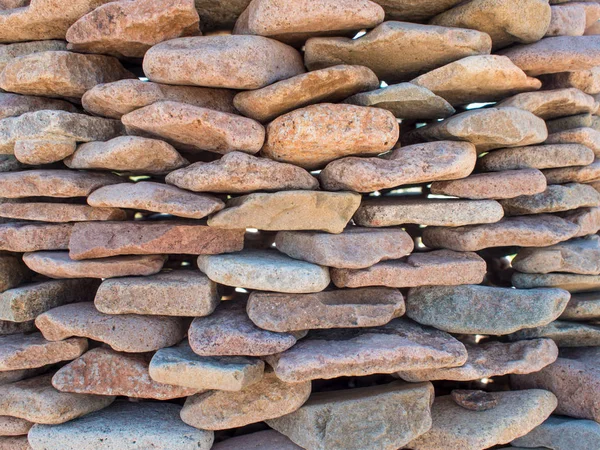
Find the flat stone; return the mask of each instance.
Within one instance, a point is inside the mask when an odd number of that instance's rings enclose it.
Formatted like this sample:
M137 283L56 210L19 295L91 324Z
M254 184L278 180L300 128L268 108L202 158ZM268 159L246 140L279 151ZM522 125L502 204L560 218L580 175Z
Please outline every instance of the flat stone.
M491 38L486 34L478 31L392 21L386 21L362 37L355 39L337 37L311 38L305 43L305 63L309 70L321 69L342 63L347 64L358 64L366 66L373 70L378 77L389 84L410 80L421 74L459 59L480 54L489 54L491 50ZM430 48L435 48L437 52L429 52ZM397 55L404 55L398 59Z
M391 198L364 200L353 218L357 225L368 227L384 227L411 224L417 224L431 226L456 227L479 223L492 223L500 221L504 214L500 204L493 200L457 200L414 198Z
M547 419L555 408L557 404L557 398L550 392L538 389L533 390L498 392L489 393L497 400L497 407L486 411L470 411L457 405L450 395L435 398L431 411L433 425L429 431L408 444L408 448L416 450L476 450L492 447L498 444L505 444L527 433Z
M258 89L305 72L305 70L300 53L292 47L272 39L260 36L223 35L217 36L180 38L160 43L151 48L145 55L143 67L144 72L151 81L168 84L227 88L245 90ZM223 71L223 61L228 61L227 71Z
M69 392L83 394L89 394L163 400L167 400L184 397L195 394L199 389L183 387L160 383L150 378L149 371L150 355L141 355L116 352L107 348L94 348L82 356L59 369L52 378L52 385L61 392Z
M0 432L2 436L19 436L26 435L30 429L34 424L26 420L14 417L8 416L0 416ZM0 448L2 448L1 440L0 442Z
M11 334L31 332L36 330L33 320L19 323L19 322L0 320L0 336L11 335ZM0 384L5 384L9 382L17 381L27 377L32 370L17 370L19 371L0 372Z
M359 194L347 192L340 193L292 190L273 193L254 193L228 200L225 209L210 217L208 221L209 226L225 229L254 228L261 230L274 231L316 230L332 233L341 233L359 207L361 198Z
M196 354L202 357L221 356L262 356L282 352L293 346L302 333L278 333L264 330L256 326L249 318L244 309L245 304L225 303L208 317L195 318L190 327L188 334L190 347Z
M578 89L572 88L561 89L522 93L506 99L500 102L497 106L502 107L514 107L528 111L545 120L578 114L587 113L593 113L597 107L597 103L593 97L584 93Z
M261 359L243 356L200 356L194 353L186 341L177 346L158 350L151 359L149 369L151 378L157 382L203 390L239 391L260 381L263 377L265 364Z
M412 80L411 83L430 90L453 105L463 105L476 102L488 102L502 99L515 94L539 89L542 85L539 80L529 77L519 68L513 64L508 57L497 55L477 55L464 58L428 72Z
M448 117L455 113L455 109L445 100L441 97L432 93L429 89L409 83L400 83L379 89L354 95L346 99L344 103L348 103L363 106L370 106L385 109L391 112L396 117L409 120L414 119L436 119Z
M63 40L35 40L28 42L18 42L0 45L0 72L5 68L7 64L16 58L36 53L50 51L62 51L67 50L67 43ZM51 99L46 99L49 101L54 101ZM60 110L64 108L56 108Z
M479 109L463 112L441 122L436 122L414 130L403 136L403 143L410 144L429 141L450 140L467 141L473 143L480 153L498 148L525 146L544 142L548 137L546 126L544 121L527 111L512 107L502 108L494 108Z
M137 353L153 351L174 345L182 340L186 331L184 320L180 318L161 316L144 316L128 314L120 315L106 315L96 310L92 302L82 302L57 307L37 317L36 324L46 339L55 341L65 339L72 336L87 337L110 345L114 350L131 353Z
M328 190L351 190L357 192L368 192L400 186L442 180L456 179L466 177L473 171L477 157L474 145L465 142L442 141L412 145L394 149L383 158L370 158L348 157L331 162L320 172L320 180L324 188Z
M23 56L14 59L8 63L0 75L0 87L7 91L21 94L54 97L79 98L88 90L97 84L110 82L125 78L133 78L133 74L126 70L115 57L100 55L87 55L63 51L46 51Z
M567 213L559 213L564 219L580 227L580 231L573 237L580 237L597 233L600 229L600 208L579 208L579 209L566 212Z
M29 445L27 435L23 436L5 437L0 437L0 449L5 450L31 450L31 446Z
M29 279L30 273L28 269L24 264L19 255L13 255L5 254L0 256L0 293L4 292L9 289L16 287Z
M69 43L69 50L85 53L110 54L118 57L137 58L142 58L149 48L163 41L185 36L199 34L199 23L200 19L195 7L193 0L142 0L133 4L128 1L119 1L101 5L75 22L68 30L66 34L66 39Z
M380 262L370 267L362 269L331 269L331 279L338 288L352 288L368 286L383 286L401 288L428 285L446 285L477 284L482 282L487 270L485 261L474 253L455 252L448 250L438 250L424 253L414 253L404 259Z
M381 5L384 9L386 14L386 19L391 20L401 20L411 22L424 22L434 16L453 7L461 2L461 0L377 0L377 3Z
M249 450L301 450L303 449L295 444L285 436L271 429L261 431L234 437L218 443L213 446L211 450L238 450L241 448Z
M588 420L580 420L564 417L554 416L550 416L547 420L524 436L518 438L511 443L515 445L522 445L530 448L534 447L549 448L557 450L567 450L580 446L583 448L593 448L600 440L600 424L594 421Z
M440 227L428 227L423 230L423 243L430 248L445 248L457 251L476 251L488 248L508 246L535 247L549 246L569 239L579 233L579 226L556 216L543 214L534 216L511 217L505 218L496 223L466 226L454 228Z
M329 267L353 269L367 268L381 261L401 258L408 255L413 251L414 245L412 238L403 229L370 229L355 227L350 227L340 234L336 235L323 232L301 231L282 231L277 233L275 240L276 248L294 259L298 259Z
M82 261L77 261L70 258L68 252L37 252L24 254L23 260L31 270L52 278L108 278L128 276L145 276L154 274L159 272L167 258L162 255L122 256Z
M201 219L224 208L226 203L213 196L193 193L176 187L156 182L143 181L134 184L126 183L103 187L93 192L87 199L89 205L97 207L117 207L155 212L193 219Z
M574 293L600 290L600 275L591 275L569 274L558 273L536 274L514 272L511 279L512 282L515 287L526 289L541 287L559 288Z
M314 330L287 351L265 358L279 378L287 382L293 383L316 379L329 379L345 376L362 376L374 374L391 373L405 370L428 369L459 366L465 363L468 354L462 343L442 331L420 325L407 319L399 318L379 327L368 328Z
M188 397L181 412L181 419L189 425L206 430L217 430L233 428L274 418L293 412L306 402L311 392L311 382L288 383L281 381L271 372L267 372L260 381L240 391L222 391L214 390Z
M91 142L80 145L74 154L65 159L65 166L74 169L95 169L148 174L165 174L188 164L187 160L180 155L171 145L163 141L135 136L121 136L105 142Z
M535 43L515 46L503 51L502 54L509 57L514 63L530 76L563 72L571 72L591 69L596 66L600 65L600 36L559 36L545 38Z
M0 414L24 419L34 423L49 424L55 425L63 423L109 406L116 397L66 393L56 390L51 383L52 373L25 380L0 386Z
M0 93L0 119L19 116L24 113L33 112L41 110L63 110L69 112L76 113L78 110L74 105L64 100L41 97L20 95L11 93ZM2 47L0 47L1 52Z
M573 87L579 89L587 94L593 95L600 93L600 69L595 67L588 70L583 70L569 71L544 75L540 77L543 83L544 87L548 89L567 88Z
M600 116L594 115L591 113L582 113L553 119L547 121L547 127L550 134L556 133L578 128L592 128L600 132ZM595 107L600 106L600 104L596 102Z
M477 160L478 167L483 171L498 171L524 169L552 169L576 166L585 166L594 162L594 152L589 148L580 144L551 144L547 145L538 145L523 147L519 147L502 149L487 153Z
M216 161L208 162L197 162L186 167L173 171L166 176L166 182L184 189L199 192L210 192L236 194L248 193L256 191L305 190L313 190L319 187L319 181L305 170L301 168L291 164L277 162L267 158L260 158L241 152L229 152Z
M301 408L292 413L266 421L269 426L284 434L303 448L322 450L337 448L349 450L358 450L368 448L391 450L402 448L409 442L429 429L431 425L430 406L433 400L433 386L429 383L409 384L396 381L385 385L374 386L337 391L315 393ZM385 433L380 427L384 423Z
M451 396L455 403L465 409L473 411L486 411L492 409L498 405L498 399L490 393L480 390L464 390L456 389L451 392Z
M252 292L247 304L247 314L254 324L263 329L278 332L287 332L314 329L369 327L384 325L393 319L404 314L404 299L399 290L376 287L346 290L334 290L311 294L289 294Z
M61 161L75 152L76 148L76 142L68 139L63 139L46 138L40 139L23 140L15 142L14 147L14 155L18 161L24 164L32 165L49 164L55 162Z
M549 185L545 191L539 194L518 197L500 201L506 215L514 216L519 215L548 213L572 210L583 207L596 207L600 206L600 193L590 186L582 184L571 183L564 185Z
M558 320L543 326L520 331L507 337L512 340L539 338L549 338L553 340L559 348L570 347L594 347L600 345L600 327L596 325Z
M76 204L60 203L28 202L26 203L0 203L0 217L22 220L49 222L54 223L90 221L125 220L127 216L125 211L117 208L97 208L86 205Z
M555 133L549 135L546 141L547 144L579 144L584 145L591 149L596 156L600 156L600 131L591 128L587 128L578 128Z
M95 280L85 279L71 279L67 280L51 280L24 284L5 291L0 295L0 319L7 321L26 323L33 320L39 315L58 306L80 301L93 301L99 283ZM19 330L18 333L30 330Z
M88 346L87 340L83 338L72 338L61 341L55 342L48 341L42 337L41 333L38 332L30 334L17 334L0 337L0 370L7 371L29 369L41 367L63 361L69 361L78 357L87 350Z
M187 270L175 270L142 277L122 277L104 280L98 289L94 301L97 309L106 314L130 314L202 317L211 314L220 302L216 285L203 274L197 271Z
M256 153L262 148L265 137L265 129L261 124L253 120L237 115L172 101L161 101L136 110L123 116L122 121L129 134L140 134L162 138L172 143L175 147L194 152L207 151L223 154L233 151L242 151L248 153Z
M183 423L179 416L181 406L165 402L136 402L118 401L110 407L58 426L35 425L30 434L30 444L34 450L59 447L65 450L79 450L83 448L91 450L133 450L144 448L195 450L210 450L214 438L212 432L193 428Z
M560 317L561 320L572 321L577 321L600 320L600 295L596 292L585 292L587 293L572 294L569 302Z
M484 342L480 344L464 344L468 353L468 359L463 366L457 367L403 371L396 373L401 378L410 382L418 382L431 380L472 381L510 374L523 374L536 372L555 361L558 355L558 348L552 339L530 339L510 343L492 342Z
M261 154L277 161L292 163L307 169L317 169L336 159L352 155L376 155L391 150L399 139L399 127L396 119L392 113L382 109L343 104L332 104L328 103L309 106L293 111L277 118L267 126L267 137ZM346 127L338 127L339 123L347 123Z
M67 250L69 245L69 240L73 226L71 223L57 223L53 224L47 223L14 222L0 224L0 250L15 252L27 252L43 250Z

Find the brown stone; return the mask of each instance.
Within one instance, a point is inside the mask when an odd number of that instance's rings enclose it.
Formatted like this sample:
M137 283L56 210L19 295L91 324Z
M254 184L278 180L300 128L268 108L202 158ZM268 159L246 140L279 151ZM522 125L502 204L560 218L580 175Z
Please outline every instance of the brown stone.
M587 94L593 95L600 93L600 68L595 67L588 70L578 70L571 72L563 72L544 75L540 77L543 83L544 89L572 88L571 87L579 89Z
M485 411L492 409L498 405L498 400L490 393L480 390L462 390L458 389L451 392L451 396L455 403L463 408L473 411Z
M19 255L13 255L5 254L0 256L0 293L17 286L28 279L30 275L29 271L22 261Z
M595 347L600 346L600 328L597 321L590 324L579 322L573 322L560 320L556 320L546 325L528 329L521 330L508 336L508 340L518 340L540 338L547 338L552 339L561 350L567 347Z
M48 164L55 162L61 161L75 152L76 146L76 142L68 139L46 139L37 139L17 141L14 146L14 156L22 163L31 165Z
M579 144L550 144L548 145L539 145L502 149L487 153L477 160L478 167L483 171L498 171L524 169L553 169L574 166L584 166L590 164L594 161L594 152L586 146Z
M64 250L68 249L69 241L73 226L71 223L56 224L44 223L16 222L0 224L0 250L15 252L27 252L43 250Z
M25 113L41 110L62 110L74 113L79 110L74 105L66 101L57 99L52 99L43 97L27 96L9 93L0 93L0 119L19 116Z
M211 450L239 450L240 448L249 449L276 450L303 450L298 446L285 436L271 429L251 433L230 438L215 444Z
M587 128L577 128L555 133L549 135L545 143L548 144L579 144L584 145L591 149L597 157L600 157L600 131L591 128Z
M600 206L600 193L592 187L588 185L572 183L564 185L549 185L545 191L539 194L522 196L510 199L500 201L504 210L506 215L518 215L548 213L571 210L583 207L596 207Z
M600 132L600 116L593 115L590 113L583 113L581 114L571 115L547 121L547 127L550 134L556 133L577 128L592 128ZM594 106L600 106L597 102Z
M62 341L54 342L48 341L42 337L41 333L36 332L32 334L17 334L0 337L0 370L4 371L28 369L42 367L49 364L54 364L58 362L72 360L78 357L86 351L88 347L87 340L83 338L72 338Z
M30 429L34 424L26 420L14 417L8 416L0 416L0 436L20 436L25 435L25 440L27 434ZM0 441L0 449L2 449L2 441ZM10 450L12 447L7 446L6 449ZM16 450L20 449L18 447L13 448Z
M251 0L233 0L225 2L215 2L212 0L195 0L195 5L200 15L202 23L202 30L231 30L234 26L237 19L247 7Z
M597 321L600 320L600 295L596 292L572 294L571 299L559 319L567 321L586 321L593 320Z
M497 106L502 107L514 107L528 111L545 120L578 114L587 113L592 113L597 109L597 104L594 98L574 88L565 88L567 89L546 90L538 92L529 92L516 95L500 102Z
M584 34L586 27L586 11L580 4L551 5L551 21L545 35L546 37L557 36L581 36Z
M7 64L16 58L36 53L50 51L63 51L67 50L67 43L62 40L35 40L37 41L23 42L17 42L8 44L0 45L0 72L5 68ZM45 100L52 101L51 99L47 99Z
M33 448L29 445L27 436L15 436L13 437L0 437L0 450L30 450Z
M574 293L600 290L600 275L594 275L566 274L560 273L538 274L533 274L514 272L511 278L511 282L516 287L526 289L541 287L560 288L568 291Z
M34 221L52 222L56 223L69 222L92 221L125 220L127 215L123 210L116 208L97 208L86 205L61 203L26 202L28 203L0 203L0 217L15 219Z
M461 3L461 0L377 0L376 2L384 8L387 20L399 20L411 22L424 22L428 19Z

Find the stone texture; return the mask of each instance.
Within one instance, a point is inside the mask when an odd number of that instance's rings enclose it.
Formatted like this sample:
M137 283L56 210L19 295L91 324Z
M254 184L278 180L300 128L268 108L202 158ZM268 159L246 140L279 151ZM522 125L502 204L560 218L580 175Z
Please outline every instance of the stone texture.
M549 135L546 141L547 144L579 144L587 146L593 151L596 156L600 156L600 131L585 127L583 128L578 128L570 130L567 130Z
M572 321L577 321L600 320L600 295L596 292L590 292L588 293L572 294L569 302L560 317L561 320Z
M459 4L462 0L377 0L377 3L381 5L385 11L387 20L402 20L410 22L423 22L430 18Z
M596 325L599 323L594 321L594 325L582 323L557 320L547 325L526 330L522 330L508 337L513 340L538 338L540 337L549 338L553 340L559 348L572 347L593 347L600 346L600 327Z
M67 43L62 40L35 40L28 42L18 42L0 45L0 73L6 66L6 65L16 58L36 53L50 51L62 51L67 50ZM48 101L54 101L50 99L45 99ZM60 99L59 102L63 102Z
M94 301L96 308L106 314L132 314L178 316L192 316L199 317L211 314L218 305L220 300L216 284L199 272L190 270L175 270L142 277L123 277L104 280L98 289Z
M398 140L399 128L396 118L388 111L377 108L372 108L343 104L331 104L327 103L310 106L293 111L277 118L267 126L267 135L262 154L277 161L292 163L307 169L317 169L334 160L345 156L356 155L376 155L391 150ZM338 123L347 123L345 127L338 127Z
M566 220L580 227L580 231L573 237L579 237L597 233L600 229L600 208L579 208L579 209L559 214Z
M212 0L196 0L195 5L201 17L203 30L221 30L225 29L229 30L233 28L237 19L247 7L251 0L233 0L226 2L215 2Z
M116 208L97 208L86 205L76 204L60 203L28 202L26 203L0 203L0 217L23 220L49 222L55 223L118 220L125 220L127 216L124 210Z
M18 436L27 435L28 432L33 425L34 424L26 420L14 417L8 416L0 416L0 432L2 436ZM0 448L2 448L1 441L0 442Z
M535 428L526 435L514 440L511 444L525 446L529 448L535 447L548 448L556 450L568 450L580 446L583 448L593 448L600 440L600 425L596 422L588 420L579 420L565 417L551 416L544 422Z
M0 255L0 293L12 288L16 287L23 282L29 280L30 273L20 257L16 255L7 255Z
M439 180L446 180L466 177L473 171L476 159L476 151L472 144L465 142L442 141L407 146L395 149L383 158L369 158L347 157L330 163L321 171L320 178L323 187L328 190L352 190L358 192L371 192L382 189L392 188L397 186L421 183Z
M15 252L27 252L43 250L64 250L68 248L70 235L74 224L66 223L53 224L45 223L13 222L9 223L0 224L0 250Z
M72 360L78 357L87 350L88 345L86 339L80 338L73 338L57 342L46 341L39 332L30 334L17 334L0 337L0 371L7 371L29 369L41 367L59 362Z
M29 369L10 371L6 371L0 372L0 385L4 385L25 379L30 378L44 372L47 368L39 368L37 369ZM7 323L13 323L11 322L4 322Z
M315 379L329 379L345 376L363 376L373 374L392 373L402 370L427 369L458 366L464 364L468 356L464 345L443 331L419 325L409 320L398 318L381 327L369 328L314 330L288 350L282 353L267 357L266 361L272 366L277 376L286 382L295 383Z
M269 428L268 430L260 431L235 437L219 442L212 447L212 450L237 450L241 448L248 450L301 450L303 449L295 444L285 436Z
M63 100L32 96L27 96L10 93L0 93L0 119L19 116L24 113L33 112L41 110L63 110L69 112L75 113L79 110L72 104ZM0 47L1 52L2 47Z
M600 206L600 193L592 187L588 185L572 183L564 185L551 185L543 192L538 194L513 198L500 201L506 215L519 215L548 213L572 210L583 207L596 207Z
M477 164L482 171L498 171L524 169L552 169L576 166L585 166L594 162L594 152L586 146L579 144L551 144L547 145L539 145L501 149L490 152L478 159Z
M586 27L586 10L580 4L576 3L575 4L553 5L550 25L546 33L545 37L558 36L580 36L584 35Z
M515 287L526 289L541 287L547 287L563 289L573 293L592 291L600 290L600 275L591 275L569 274L558 273L540 274L534 274L514 272L511 279L512 282Z
M76 143L68 139L62 139L46 138L44 139L37 139L17 141L14 145L14 155L19 162L30 165L48 164L60 161L74 153L76 149Z
M149 352L174 345L182 339L186 331L184 321L180 318L176 318L161 316L117 315L106 315L96 310L92 302L82 302L57 307L37 317L36 324L46 339L54 341L65 339L72 336L78 336L87 337L110 345L114 350L131 353Z
M389 84L412 79L419 75L464 57L491 53L491 39L487 34L476 31L392 21L388 21L381 24L361 38L355 40L341 37L326 38L312 38L307 41L305 47L305 62L309 70L321 69L342 63L347 64L361 64L373 70L379 78ZM436 52L430 52L433 47ZM396 57L403 54L403 58Z
M451 397L455 403L465 409L473 411L486 411L495 408L498 404L497 398L490 393L480 390L462 390L458 389L451 392Z
M514 107L528 111L545 120L578 114L587 113L593 113L597 107L597 103L593 97L582 92L578 89L574 88L561 89L522 93L506 99L497 104L500 107Z
M591 113L580 113L582 114L571 115L559 118L557 118L547 121L547 126L548 130L551 134L574 129L579 128L592 128L597 131L600 130L600 116L594 115ZM596 107L600 106L597 102L594 106Z
M293 48L275 40L260 36L223 35L219 36L179 38L160 43L151 48L145 55L143 66L144 73L151 81L168 84L181 85L189 85L246 90L258 89L305 72L300 53ZM228 62L227 70L223 72L223 60Z
M261 230L274 231L316 230L340 234L359 207L361 198L359 194L347 192L336 193L326 192L292 190L273 193L255 193L227 200L226 208L208 219L209 226L225 229L254 228Z
M592 95L600 93L600 70L597 66L588 70L577 70L572 72L568 71L566 72L554 73L541 76L541 79L545 88L549 89L566 88L572 87L577 88L588 94Z
M316 393L298 410L289 414L267 421L268 425L287 436L302 447L318 450L341 448L348 450L358 450L368 448L375 448L385 450L394 450L400 448L429 429L431 425L430 406L433 400L433 387L430 383L408 384L396 381L385 385L367 387L348 390Z
M27 436L16 436L12 437L0 437L0 449L5 450L31 450L32 448L28 442Z

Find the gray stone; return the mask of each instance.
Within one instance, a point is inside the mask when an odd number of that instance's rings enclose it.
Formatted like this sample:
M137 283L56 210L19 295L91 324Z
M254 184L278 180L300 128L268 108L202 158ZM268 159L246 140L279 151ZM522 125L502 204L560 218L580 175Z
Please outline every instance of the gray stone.
M477 166L483 171L500 171L532 168L539 169L553 169L574 166L585 166L594 162L594 152L586 146L578 144L551 144L549 145L539 145L495 150L486 154L477 160Z
M600 206L600 193L590 186L582 184L572 183L564 185L550 185L544 192L533 195L527 195L509 199L499 201L507 214L512 216L558 212L571 210L583 207L596 207Z
M5 254L7 255L0 255L0 293L12 288L16 287L23 282L28 280L30 276L30 272L23 262L21 258L15 255Z
M0 119L4 119L10 117L15 117L25 113L41 110L62 110L75 113L79 110L72 104L63 100L32 96L27 96L10 93L0 93ZM1 53L2 47L0 48Z
M285 436L271 429L238 436L216 443L211 450L238 450L242 448L246 450L301 450L303 449L295 444Z
M544 274L552 272L564 272L580 274L600 275L600 241L598 237L594 235L586 239L575 239L560 243L549 247L524 249L520 250L512 261L512 267L521 272L539 274Z
M548 448L554 450L570 450L576 448L594 448L600 441L600 424L594 421L588 420L580 420L558 416L550 416L547 420L525 435L511 442L515 445L529 447L537 447Z
M553 340L559 348L570 347L591 347L600 346L600 327L596 321L595 325L577 322L572 322L560 320L556 320L546 325L530 329L522 330L509 336L509 340L515 340L539 338L549 338Z
M600 321L600 293L596 292L585 292L587 293L572 294L569 302L566 308L558 319L569 321L586 321L591 320Z
M562 273L534 274L528 273L514 272L511 279L513 285L518 288L527 289L542 287L557 288L563 289L573 293L592 291L600 290L600 275L586 275Z

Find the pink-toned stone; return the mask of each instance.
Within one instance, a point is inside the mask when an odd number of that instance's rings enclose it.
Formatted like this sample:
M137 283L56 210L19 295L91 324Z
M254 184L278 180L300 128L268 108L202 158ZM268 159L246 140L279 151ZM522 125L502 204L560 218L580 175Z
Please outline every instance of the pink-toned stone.
M558 36L581 36L584 34L586 27L586 11L579 3L570 4L568 3L563 5L551 5L552 12L550 24L546 32L545 37Z
M595 99L591 96L586 94L575 88L561 89L522 93L506 99L497 104L498 107L514 107L528 111L545 120L585 113L593 113L596 109L598 105Z
M566 308L558 319L566 321L588 321L592 320L597 321L600 319L600 298L598 292L585 292L587 293L572 294L569 302Z
M592 163L584 166L553 169L543 171L545 177L546 177L548 184L579 183L589 183L600 180L600 158Z
M563 213L560 213L561 217L566 220L580 227L579 232L573 237L579 237L597 233L600 229L600 208L595 207L593 208L581 208Z
M88 347L87 339L81 338L72 338L56 342L48 341L38 332L30 334L17 334L0 337L0 371L4 371L28 369L42 367L46 365L53 364L63 361L69 361L78 357L86 351Z
M50 139L46 138L42 139L22 140L15 142L14 149L14 155L18 161L24 164L35 165L46 164L61 161L75 152L76 146L76 142L68 139Z
M8 223L0 224L0 250L15 252L29 252L43 250L64 250L68 249L70 236L74 225L70 223L54 224L48 223L10 222Z
M577 128L550 134L545 143L548 144L580 144L586 146L592 150L597 157L600 157L600 132L592 128L583 127L585 128Z
M24 419L8 416L0 416L0 436L21 436L25 435L25 440L27 434L30 429L34 424ZM6 449L18 450L20 448L18 446L13 448L7 446ZM0 449L4 450L2 446L4 444L0 440Z
M94 221L119 220L125 220L127 216L124 210L116 208L97 208L86 205L63 203L54 203L28 202L26 203L0 203L0 217L32 221L52 222L56 223L67 222Z
M477 167L483 171L497 171L527 169L553 169L574 166L585 166L594 162L594 152L589 148L580 144L550 144L546 145L539 145L501 149L487 153L477 160Z
M40 41L18 42L6 44L0 46L0 72L5 68L7 64L16 58L36 53L50 51L63 51L67 50L67 43L62 40L38 40ZM50 98L46 100L52 101Z
M434 16L447 10L460 3L462 0L377 0L376 3L380 4L385 10L387 20L397 20L411 22L425 22Z
M518 197L510 199L501 200L500 202L507 216L523 215L547 213L566 211L584 207L596 207L600 206L600 193L589 185L572 183L563 185L549 185L545 191L539 194Z
M74 113L79 110L72 104L63 100L32 96L27 96L10 93L0 93L0 119L11 117L15 117L25 113L48 109L55 110L62 110Z
M16 436L14 437L0 437L0 450L32 450L32 448L29 444L27 436Z

